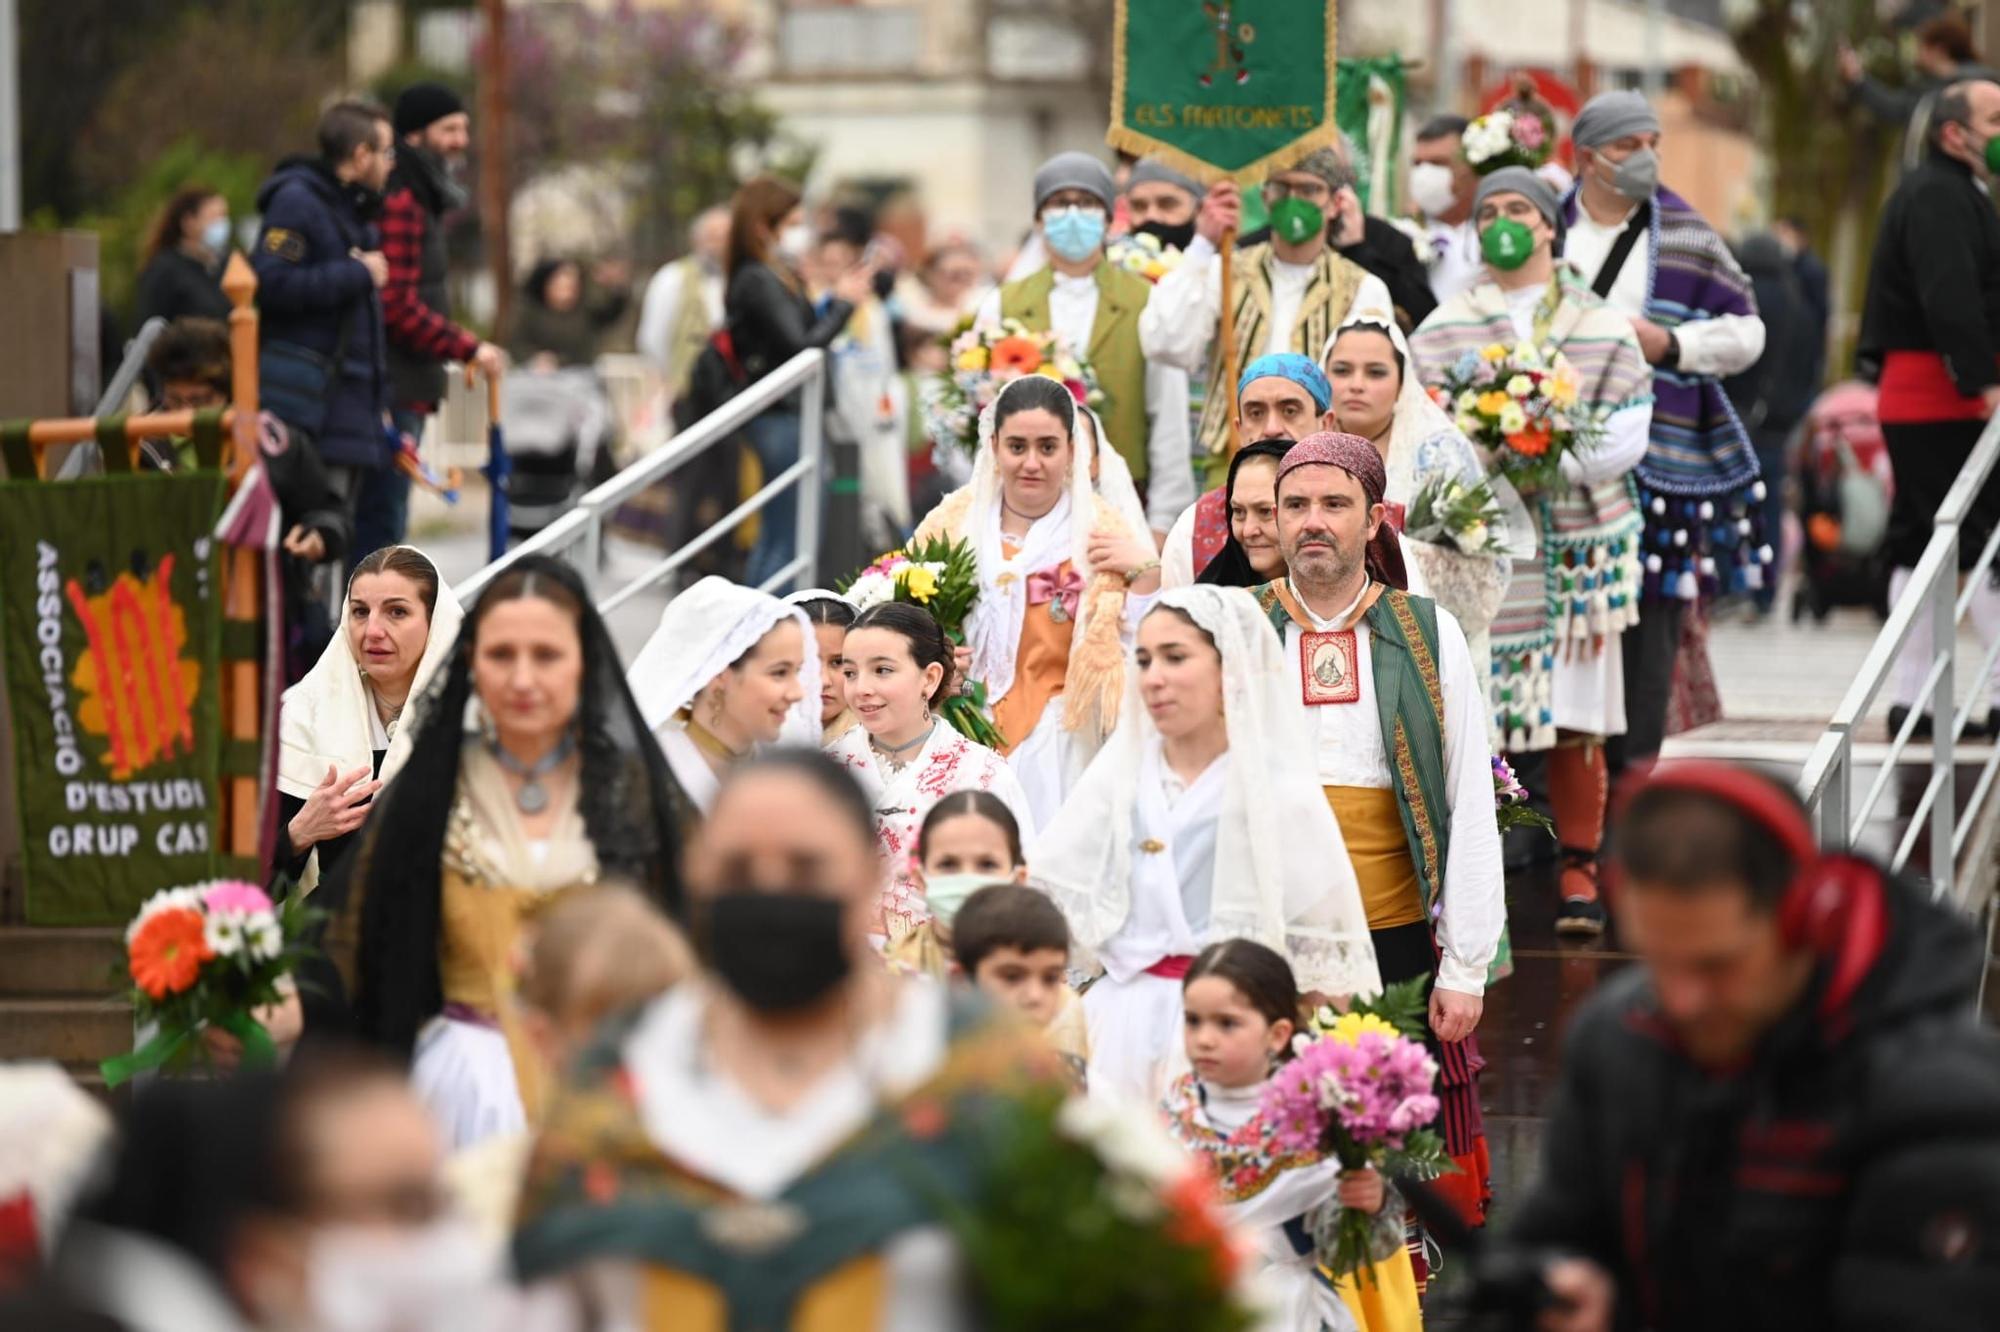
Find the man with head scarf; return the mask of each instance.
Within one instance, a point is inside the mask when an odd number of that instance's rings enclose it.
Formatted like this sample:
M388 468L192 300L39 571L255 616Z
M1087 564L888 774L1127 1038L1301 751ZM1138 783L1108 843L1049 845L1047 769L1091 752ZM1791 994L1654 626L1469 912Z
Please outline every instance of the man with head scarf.
M1106 253L1107 228L1117 193L1110 171L1096 158L1084 152L1064 152L1045 162L1035 174L1033 194L1038 236L1048 255L1048 266L1002 286L983 301L973 322L984 330L1011 318L1038 332L1054 331L1077 357L1090 365L1107 399L1100 415L1114 449L1124 458L1144 498L1154 541L1160 540L1197 494L1189 462L1187 378L1183 370L1153 360L1142 347L1140 323L1155 288L1145 279L1113 263Z
M1552 257L1559 229L1559 201L1542 178L1522 167L1506 167L1483 177L1473 210L1488 271L1485 281L1440 306L1411 341L1416 373L1427 386L1444 387L1463 358L1528 340L1561 356L1576 372L1579 409L1602 421L1602 436L1592 447L1565 454L1558 483L1530 496L1536 547L1532 556L1516 559L1504 601L1491 627L1491 707L1500 745L1512 758L1549 754L1546 781L1564 861L1557 929L1582 934L1602 933L1597 869L1608 791L1602 742L1626 730L1622 635L1635 623L1642 566L1638 540L1643 524L1628 475L1646 453L1651 425L1651 380L1629 321L1591 291L1574 269Z
M1384 283L1338 253L1329 241L1329 220L1339 213L1354 177L1337 151L1327 147L1272 175L1262 189L1272 217L1270 239L1235 250L1232 267L1236 363L1242 367L1262 356L1293 352L1311 358L1354 307L1389 307L1392 298ZM1209 483L1219 482L1229 462L1230 386L1221 382L1228 358L1214 338L1221 312L1221 271L1218 248L1224 233L1240 226L1241 208L1236 183L1226 180L1210 187L1195 220L1196 236L1177 268L1162 278L1139 324L1146 355L1206 378L1205 406L1196 443L1199 455L1207 459Z
M1125 192L1125 200L1132 233L1153 235L1168 250L1186 250L1195 236L1194 219L1204 193L1203 187L1195 180L1156 156L1139 160L1132 168Z
M1332 426L1330 385L1318 364L1309 356L1288 352L1258 357L1245 366L1236 385L1235 402L1240 440L1247 446L1270 441L1291 441ZM1231 538L1226 482L1207 491L1176 523L1162 547L1162 586L1171 587L1190 585L1225 548Z
M1616 90L1590 99L1571 130L1578 153L1577 187L1565 199L1566 256L1596 292L1630 320L1646 359L1654 368L1652 439L1636 473L1646 520L1647 562L1639 627L1624 639L1627 732L1613 748L1613 769L1655 761L1663 737L1685 613L1700 597L1756 591L1772 558L1760 534L1764 485L1753 445L1723 391L1722 380L1757 363L1767 336L1750 284L1726 244L1689 203L1659 183L1660 120L1642 93Z
M1280 637L1316 742L1319 777L1355 868L1384 983L1434 974L1428 1021L1441 1062L1446 1145L1465 1172L1438 1182L1475 1224L1483 1218L1489 1168L1473 1078L1480 1063L1472 1041L1490 971L1505 973L1503 871L1494 804L1483 680L1456 619L1426 598L1404 592L1402 560L1385 516L1386 471L1379 451L1360 436L1319 431L1299 441L1278 466L1278 538L1288 575L1252 590Z

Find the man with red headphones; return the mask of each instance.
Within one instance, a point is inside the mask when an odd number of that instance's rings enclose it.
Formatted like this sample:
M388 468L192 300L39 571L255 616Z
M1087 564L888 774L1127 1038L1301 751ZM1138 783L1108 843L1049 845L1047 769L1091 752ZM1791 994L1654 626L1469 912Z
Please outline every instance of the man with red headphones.
M1512 1230L1513 1240L1554 1255L1542 1271L1559 1303L1538 1318L1546 1332L1618 1329L1944 1329L2000 1327L2000 1039L1973 1012L1982 948L1962 915L1863 860L1820 854L1803 809L1787 789L1756 773L1722 763L1665 764L1634 792L1618 821L1613 860L1619 933L1641 963L1606 982L1573 1018L1540 1175Z

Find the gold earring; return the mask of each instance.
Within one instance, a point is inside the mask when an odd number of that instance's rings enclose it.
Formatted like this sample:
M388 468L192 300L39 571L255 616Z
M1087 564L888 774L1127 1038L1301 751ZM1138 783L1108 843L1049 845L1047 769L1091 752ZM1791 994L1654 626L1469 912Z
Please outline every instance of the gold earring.
M724 698L719 691L709 696L708 709L711 729L722 720L724 705Z

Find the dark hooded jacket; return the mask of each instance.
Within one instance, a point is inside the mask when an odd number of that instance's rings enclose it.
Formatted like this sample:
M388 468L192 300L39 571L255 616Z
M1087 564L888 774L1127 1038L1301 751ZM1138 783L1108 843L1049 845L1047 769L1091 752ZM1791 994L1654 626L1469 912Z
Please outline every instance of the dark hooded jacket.
M367 269L352 253L379 248L372 218L364 216L356 196L316 157L292 157L282 161L256 197L263 225L251 259L256 275L261 340L292 343L332 359L347 327L339 377L330 394L324 427L313 439L326 463L346 466L385 467L390 462L382 415L388 404L384 332L379 294Z
M1579 1012L1570 1033L1541 1175L1517 1220L1516 1240L1587 1257L1611 1272L1618 1286L1618 1328L1847 1332L1916 1328L1937 1332L1991 1327L2000 1303L2000 1036L1976 1020L1972 1004L1982 952L1967 921L1920 890L1863 867L1861 889L1852 896L1806 998L1768 1034L1747 1067L1733 1076L1705 1072L1682 1054L1662 1019L1645 970L1636 967L1606 983Z

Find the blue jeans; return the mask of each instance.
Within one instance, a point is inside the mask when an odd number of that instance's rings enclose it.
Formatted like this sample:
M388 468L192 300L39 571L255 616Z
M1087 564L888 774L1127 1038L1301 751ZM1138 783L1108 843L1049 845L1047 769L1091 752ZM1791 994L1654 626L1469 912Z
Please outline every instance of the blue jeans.
M406 538L411 480L393 464L387 467L366 469L361 472L358 494L354 502L354 545L347 564L350 569L375 550L403 543ZM395 408L391 414L395 430L420 440L426 418L424 414L407 408Z
M797 558L798 487L793 486L777 494L760 512L759 535L749 555L744 581L755 588ZM773 409L750 421L744 431L762 467L765 485L800 460L801 452L801 417L796 413ZM789 589L788 584L772 589L781 595Z

